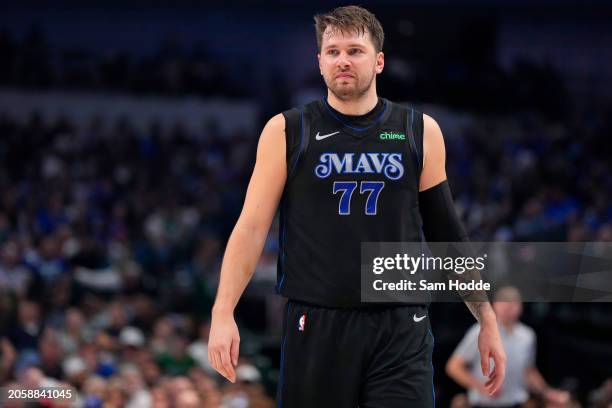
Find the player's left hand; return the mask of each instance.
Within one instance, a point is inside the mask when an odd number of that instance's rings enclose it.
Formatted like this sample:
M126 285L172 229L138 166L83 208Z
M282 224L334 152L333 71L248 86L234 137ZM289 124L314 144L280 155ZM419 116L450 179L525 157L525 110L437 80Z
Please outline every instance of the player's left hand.
M485 387L489 394L489 396L493 396L498 390L503 383L505 377L506 363L506 355L501 340L496 320L482 322L478 339L478 346L481 358L481 366L483 375L489 379L485 382ZM494 365L491 371L490 360L492 357Z

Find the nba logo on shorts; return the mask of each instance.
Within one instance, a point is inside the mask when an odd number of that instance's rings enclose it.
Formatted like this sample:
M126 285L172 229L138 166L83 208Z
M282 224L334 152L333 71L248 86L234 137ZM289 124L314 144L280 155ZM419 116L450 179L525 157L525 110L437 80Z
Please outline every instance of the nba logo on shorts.
M305 330L306 316L304 313L300 318L298 324L298 330L303 332Z

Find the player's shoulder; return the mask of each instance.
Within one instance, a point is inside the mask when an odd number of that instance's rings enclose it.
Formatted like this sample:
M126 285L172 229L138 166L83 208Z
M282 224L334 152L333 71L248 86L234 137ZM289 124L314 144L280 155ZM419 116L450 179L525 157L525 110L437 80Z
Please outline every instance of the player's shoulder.
M283 129L287 131L295 133L299 133L305 120L309 122L320 117L321 115L320 109L321 101L320 99L318 100L313 100L302 105L292 107L283 111L279 114L284 121L283 124Z
M285 121L285 117L283 113L278 113L270 118L266 124L266 128L267 127L279 128L284 129Z
M260 138L260 142L279 143L285 136L285 125L286 127L285 117L280 113L273 116L269 119L264 127Z
M440 127L437 121L431 116L429 114L423 113L423 124L424 134L434 135L435 136L442 137L442 132Z

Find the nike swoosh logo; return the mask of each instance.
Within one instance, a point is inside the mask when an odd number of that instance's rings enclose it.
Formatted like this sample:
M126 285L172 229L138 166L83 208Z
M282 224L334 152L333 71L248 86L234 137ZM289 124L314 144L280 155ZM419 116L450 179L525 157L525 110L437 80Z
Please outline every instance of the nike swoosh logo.
M324 135L320 135L318 131L316 135L315 138L317 140L322 140L329 137L334 135L340 133L340 131L338 131Z
M416 314L414 314L413 317L414 322L419 322L423 320L426 316L426 315L419 317L416 316Z

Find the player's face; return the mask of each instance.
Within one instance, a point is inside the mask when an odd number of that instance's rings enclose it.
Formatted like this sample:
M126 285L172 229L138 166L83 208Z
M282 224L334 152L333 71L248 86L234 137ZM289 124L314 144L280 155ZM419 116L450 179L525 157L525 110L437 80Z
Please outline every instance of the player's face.
M329 90L340 100L352 100L357 99L366 93L375 83L375 76L383 71L384 63L384 54L376 51L369 32L362 33L352 32L343 32L329 25L323 34L321 51L318 56L320 71Z

